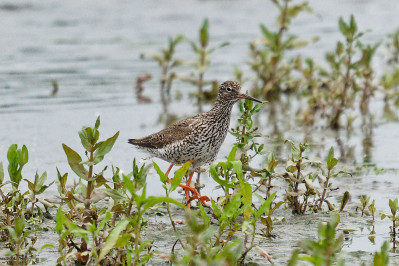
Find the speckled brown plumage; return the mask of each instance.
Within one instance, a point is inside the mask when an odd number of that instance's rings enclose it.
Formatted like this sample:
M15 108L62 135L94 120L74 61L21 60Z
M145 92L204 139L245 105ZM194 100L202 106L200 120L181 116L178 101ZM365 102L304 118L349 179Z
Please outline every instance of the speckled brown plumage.
M227 134L229 126L232 108L235 102L242 98L246 98L254 101L261 102L249 96L241 93L241 87L238 82L230 81L226 81L220 85L217 99L215 105L210 111L196 115L196 116L179 121L164 129L158 132L143 138L137 139L129 139L129 143L150 153L152 156L160 158L173 164L182 164L190 160L193 161L192 165L195 169L203 165L214 161Z

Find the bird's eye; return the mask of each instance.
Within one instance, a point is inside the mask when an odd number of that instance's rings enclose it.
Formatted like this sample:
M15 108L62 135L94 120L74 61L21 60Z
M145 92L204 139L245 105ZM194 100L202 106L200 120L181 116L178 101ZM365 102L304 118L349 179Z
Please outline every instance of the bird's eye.
M225 89L229 92L231 92L232 89L229 87L228 87Z

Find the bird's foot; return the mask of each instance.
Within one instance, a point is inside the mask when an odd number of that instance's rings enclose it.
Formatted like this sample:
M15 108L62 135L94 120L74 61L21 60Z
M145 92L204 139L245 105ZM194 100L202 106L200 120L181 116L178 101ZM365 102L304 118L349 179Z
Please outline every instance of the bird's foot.
M201 194L194 188L187 185L182 185L181 183L180 187L182 187L185 191L187 207L190 208L190 203L191 201L196 199L201 202L201 203L203 206L207 206L206 202L211 200L206 196L201 196ZM190 191L192 195L190 198L189 193Z
M188 202L189 205L191 201L195 199L197 199L202 205L207 207L208 206L206 202L211 200L209 198L208 196L202 196L195 195L191 197L190 197L187 202Z

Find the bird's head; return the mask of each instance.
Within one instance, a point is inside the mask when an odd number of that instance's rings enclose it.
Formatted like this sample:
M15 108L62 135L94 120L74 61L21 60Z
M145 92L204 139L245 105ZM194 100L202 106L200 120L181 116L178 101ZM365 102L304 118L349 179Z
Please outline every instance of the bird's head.
M223 102L232 102L234 103L240 99L248 99L257 102L261 103L263 102L259 100L241 92L241 87L239 83L234 81L225 81L219 86L218 99L216 100Z

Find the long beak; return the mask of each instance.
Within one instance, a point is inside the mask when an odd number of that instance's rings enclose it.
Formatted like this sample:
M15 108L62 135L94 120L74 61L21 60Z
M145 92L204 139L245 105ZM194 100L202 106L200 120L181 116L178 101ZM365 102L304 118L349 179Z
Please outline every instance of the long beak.
M259 100L246 94L242 94L238 95L238 98L243 99L247 99L260 103L261 103L263 102Z

